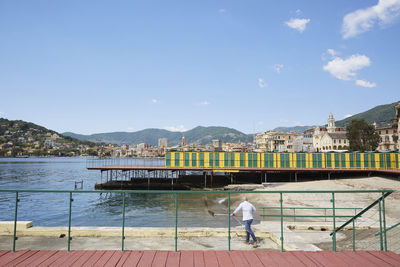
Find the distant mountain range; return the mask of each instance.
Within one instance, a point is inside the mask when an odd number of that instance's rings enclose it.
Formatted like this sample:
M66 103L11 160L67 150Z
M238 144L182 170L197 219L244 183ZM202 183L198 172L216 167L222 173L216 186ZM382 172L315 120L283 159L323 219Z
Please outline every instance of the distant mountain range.
M146 129L135 132L120 132L104 133L88 135L82 135L69 132L62 133L63 135L72 137L80 140L109 143L121 145L122 144L132 144L145 143L157 147L159 138L168 138L171 146L180 144L183 136L185 136L186 142L188 144L193 143L203 145L211 143L213 139L218 139L224 142L231 142L235 143L242 142L246 143L253 141L253 137L231 128L214 126L208 127L199 126L185 132L174 132L162 129Z
M394 107L399 102L395 102L390 104L382 105L377 106L364 112L359 113L338 121L336 121L336 126L341 127L346 127L350 123L352 119L364 119L367 123L371 124L375 122L379 126L391 123L391 119L395 117L395 112ZM303 132L308 129L314 128L316 126L295 126L293 127L278 127L272 130L274 131L289 132Z

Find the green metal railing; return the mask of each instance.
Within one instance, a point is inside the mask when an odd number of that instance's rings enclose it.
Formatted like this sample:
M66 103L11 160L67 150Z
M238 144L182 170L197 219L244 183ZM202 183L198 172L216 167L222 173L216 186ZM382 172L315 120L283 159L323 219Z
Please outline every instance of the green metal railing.
M393 190L351 190L347 191L343 190L330 191L326 190L300 191L172 191L162 190L158 191L152 190L102 190L84 191L62 190L0 190L0 193L15 193L14 228L12 241L13 241L12 251L16 252L17 230L18 206L20 193L56 193L69 195L68 228L67 248L68 252L71 250L71 224L72 220L71 216L73 205L73 195L78 194L90 194L113 193L122 195L122 209L121 250L124 251L125 231L125 216L126 194L172 194L176 197L174 198L175 220L175 227L174 240L175 238L174 250L178 252L178 195L183 194L227 194L228 206L227 214L228 220L228 250L231 251L231 225L230 221L231 205L231 198L232 194L278 194L280 203L279 207L280 211L280 229L281 251L284 252L284 228L283 219L291 216L283 214L283 210L292 207L284 207L283 198L284 194L330 194L332 205L332 215L333 229L332 235L333 251L336 251L336 233L344 228L348 224L353 222L353 232L354 230L354 220L358 218L363 214L379 203L380 225L381 230L380 234L381 250L387 250L385 208L384 202L385 198L393 192ZM357 193L361 194L380 193L382 196L373 203L358 213L340 227L336 228L336 217L341 218L344 216L336 215L335 211L341 209L335 207L335 194L355 194Z
M336 233L342 230L346 226L351 223L353 224L353 251L355 251L355 220L360 217L365 213L378 204L379 210L379 225L380 231L378 234L380 238L380 251L387 251L387 240L386 233L387 231L386 226L385 203L385 198L390 195L393 191L382 190L381 193L381 197L380 197L367 207L354 216L346 222L336 229L334 224L334 231L329 235L333 236L333 251L336 251Z
M284 207L283 210L293 210L293 215L283 214L282 216L285 218L293 218L293 221L296 222L296 218L324 218L326 223L328 217L329 218L333 218L333 214L331 215L327 215L327 211L331 211L332 209L333 208L323 207ZM265 210L277 210L281 207L263 206L262 207L258 207L264 212L259 216L264 217L281 217L281 215L279 214L265 214ZM362 210L362 208L355 208L335 207L335 210L352 210L354 211L354 215L335 215L335 218L351 218L355 215L357 214L357 210ZM322 210L324 211L324 215L318 215L296 214L296 210ZM298 219L297 222L299 222Z

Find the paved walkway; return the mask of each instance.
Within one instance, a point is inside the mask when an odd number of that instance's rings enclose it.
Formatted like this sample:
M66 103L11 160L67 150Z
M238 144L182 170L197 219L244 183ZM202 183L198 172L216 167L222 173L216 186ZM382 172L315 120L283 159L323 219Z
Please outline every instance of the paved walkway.
M355 252L349 251L336 252L326 251L312 252L298 251L286 252L282 253L278 251L185 251L178 252L148 250L144 251L125 251L125 252L109 250L83 250L70 252L53 250L24 250L13 253L9 251L0 251L0 266L155 266L180 266L184 267L197 266L211 267L226 266L320 266L400 266L400 255L392 252L370 251L359 251Z

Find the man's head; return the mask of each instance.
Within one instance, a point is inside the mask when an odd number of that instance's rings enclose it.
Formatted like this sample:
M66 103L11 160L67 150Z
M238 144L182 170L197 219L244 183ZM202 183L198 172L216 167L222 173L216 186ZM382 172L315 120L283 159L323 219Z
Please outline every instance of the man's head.
M248 198L245 196L243 196L242 199L243 203L245 201L248 201Z

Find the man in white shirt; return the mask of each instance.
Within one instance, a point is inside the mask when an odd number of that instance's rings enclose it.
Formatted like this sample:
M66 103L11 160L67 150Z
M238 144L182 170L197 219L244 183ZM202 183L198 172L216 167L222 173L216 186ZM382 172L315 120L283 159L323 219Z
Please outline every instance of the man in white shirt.
M257 246L257 240L252 230L251 229L251 224L253 221L253 215L256 211L256 208L249 202L248 201L247 197L242 197L242 202L235 210L231 215L236 216L234 215L242 209L243 221L245 223L246 233L246 239L245 244L250 244L249 242L250 234L254 242L253 243L253 247L256 248Z

